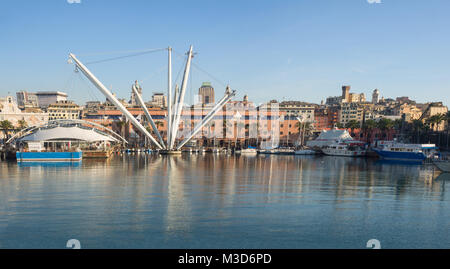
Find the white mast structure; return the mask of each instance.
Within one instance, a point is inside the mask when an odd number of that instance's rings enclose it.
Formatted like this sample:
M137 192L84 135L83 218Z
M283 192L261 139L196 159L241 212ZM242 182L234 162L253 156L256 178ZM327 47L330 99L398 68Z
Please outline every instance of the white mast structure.
M167 117L167 130L170 130L171 130L172 126L172 93L172 74L171 55L172 49L169 45L168 50L168 102L167 106L168 110ZM171 132L169 131L167 134L167 140L171 142ZM166 144L169 146L169 143Z
M159 139L160 144L140 123L120 102L71 52L69 58L74 60L76 65L89 80L120 110L131 123L153 142L158 148L164 152L171 153L176 153L206 125L212 120L215 114L220 111L227 102L235 95L236 91L231 89L227 86L226 91L224 96L211 110L194 129L191 133L186 136L182 142L175 146L175 142L177 134L183 106L184 98L188 81L191 63L193 56L193 48L191 45L187 54L188 56L180 90L176 84L173 101L172 98L172 83L171 56L172 48L168 46L168 113L167 118L168 124L167 141L165 144L141 96L135 87L132 88L137 98L139 104L143 109L146 116L152 127Z
M174 114L173 123L170 130L171 134L171 138L168 142L168 148L169 150L174 148L174 144L179 127L179 123L181 116L184 99L186 87L187 87L187 83L189 75L190 67L193 54L193 46L191 45L189 50L188 52L188 56L185 68L180 92L178 98L180 99L176 100L176 101L174 109L175 109Z
M156 145L158 149L164 149L155 139L139 122L121 103L86 67L76 58L74 54L70 53L69 57L74 60L76 65L89 80L105 95L107 99L111 101L125 116L131 123L145 135Z
M225 95L211 110L203 119L186 138L178 145L176 149L179 150L207 124L220 109L234 96L236 92L234 89L232 92L228 86L227 87Z
M133 84L132 89L134 93L137 98L138 103L143 109L147 119L149 122L152 128L156 134L163 148L165 148L165 146L164 141L159 132L156 125L151 116L143 100L141 95L137 90L136 85L134 85Z

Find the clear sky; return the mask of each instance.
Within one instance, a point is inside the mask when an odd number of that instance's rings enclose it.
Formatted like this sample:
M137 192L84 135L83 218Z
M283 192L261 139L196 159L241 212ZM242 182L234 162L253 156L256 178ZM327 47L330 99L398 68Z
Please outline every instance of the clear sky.
M364 92L369 99L373 89L378 88L384 97L408 96L418 101L441 101L450 106L450 0L381 0L380 4L371 4L366 0L303 0L281 1L248 0L230 1L199 0L185 1L86 0L71 4L66 0L27 1L23 0L1 0L0 5L0 97L21 90L59 90L67 92L70 98L81 104L88 100L104 100L103 96L82 75L73 72L73 65L67 64L67 54L73 51L84 63L128 54L113 54L108 52L139 50L172 46L177 53L184 54L191 43L197 53L193 61L199 68L192 69L192 79L188 86L187 102L191 101L202 81L211 81L216 90L216 96L222 96L225 83L237 90L239 100L246 93L249 99L258 103L274 99L319 102L329 96L340 95L342 85L352 85L352 92ZM156 91L166 91L166 54L162 51L141 56L88 65L91 71L120 97L129 99L132 82L137 79L142 83L145 101ZM175 80L181 68L183 59L175 54L173 72Z

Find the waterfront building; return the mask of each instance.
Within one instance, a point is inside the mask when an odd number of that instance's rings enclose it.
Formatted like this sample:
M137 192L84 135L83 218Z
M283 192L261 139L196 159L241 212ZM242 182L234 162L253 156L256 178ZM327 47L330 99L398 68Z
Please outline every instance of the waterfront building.
M65 101L57 101L56 103L50 104L47 109L47 110L49 114L49 118L50 120L61 119L79 119L81 115L83 108L71 101L63 100Z
M214 89L211 84L210 82L203 82L198 92L199 96L199 102L203 104L206 104L215 103L215 100Z
M324 107L316 107L314 111L314 130L316 131L320 131L334 127L332 122L329 114L330 110L328 108Z
M278 108L280 112L282 112L287 116L292 118L295 119L298 117L306 121L307 122L313 123L315 118L314 117L315 109L318 105L313 104L305 102L297 101L283 101L280 103L278 103ZM276 104L274 103L278 101L271 101L270 103L271 105Z
M230 101L215 115L210 123L203 127L201 131L194 137L193 143L199 146L242 147L250 145L256 146L263 141L268 141L275 140L277 145L281 143L292 145L297 138L299 130L297 125L298 121L295 117L287 117L285 111L278 111L278 103L272 105L257 107L246 96L241 100ZM113 107L105 107L96 111L85 110L83 114L83 120L94 122L110 128L127 139L133 138L134 128L129 121L124 120L121 112ZM208 105L197 104L190 106L184 107L180 118L178 140L181 139L200 123L210 110L212 104ZM167 121L166 123L167 112L166 108L150 106L147 107L162 137L167 139ZM128 110L132 115L141 120L145 127L152 128L144 120L145 118L143 109L139 107L129 107ZM144 137L136 137L136 139L144 141Z

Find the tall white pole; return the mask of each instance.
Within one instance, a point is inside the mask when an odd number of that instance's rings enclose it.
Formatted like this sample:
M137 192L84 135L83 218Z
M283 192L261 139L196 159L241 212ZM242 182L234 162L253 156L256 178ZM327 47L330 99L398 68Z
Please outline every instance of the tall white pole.
M90 81L104 94L106 98L112 102L125 116L133 125L143 133L160 149L162 149L162 147L153 137L139 122L120 102L88 69L70 52L69 57L74 60L77 66Z
M181 88L179 96L179 99L175 106L176 111L175 116L174 122L172 128L171 140L169 145L169 149L172 149L175 141L179 125L179 123L183 106L185 92L189 75L193 51L193 47L191 44L188 54L188 56L184 72Z
M142 97L137 90L136 85L134 85L133 84L132 89L136 97L139 104L142 108L143 109L147 119L150 123L151 126L158 138L163 147L164 148L165 148L164 143L164 141L159 132L156 125L151 116L146 106L144 101L143 101Z
M172 132L173 132L173 128L175 117L175 110L174 108L179 99L179 88L177 84L176 83L174 91L174 96L172 104L171 123L171 129L167 130L170 132L170 140L167 141L168 147L170 149L171 149L169 145L173 135Z
M169 145L169 141L171 141L171 132L170 132L172 125L172 75L171 56L172 49L169 45L168 50L168 96L167 113L168 111L167 120L167 146L170 150Z
M175 87L175 91L173 101L173 105L172 103L173 107L177 102L178 101L179 89L178 85L176 83ZM173 115L174 111L172 108L172 113ZM173 116L172 114L172 118L173 120Z

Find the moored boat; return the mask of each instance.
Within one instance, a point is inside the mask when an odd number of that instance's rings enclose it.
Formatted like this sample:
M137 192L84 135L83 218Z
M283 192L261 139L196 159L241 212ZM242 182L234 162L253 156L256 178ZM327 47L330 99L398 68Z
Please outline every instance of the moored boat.
M450 160L433 160L433 163L442 171L448 173L450 173Z
M299 149L295 151L295 155L315 155L316 153L316 151L309 149Z
M366 155L367 151L365 147L363 142L357 141L340 141L342 142L337 142L322 148L322 152L327 155L334 156L360 157Z
M436 152L437 147L433 144L413 144L399 143L395 141L383 141L378 144L378 146L371 149L381 158L387 160L391 160L413 162L422 162L426 159L432 157Z
M291 148L278 148L277 150L277 154L282 155L293 155L295 154L295 150Z

